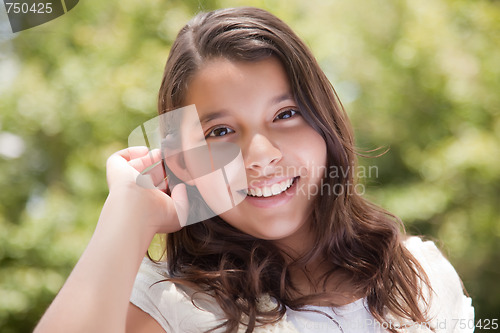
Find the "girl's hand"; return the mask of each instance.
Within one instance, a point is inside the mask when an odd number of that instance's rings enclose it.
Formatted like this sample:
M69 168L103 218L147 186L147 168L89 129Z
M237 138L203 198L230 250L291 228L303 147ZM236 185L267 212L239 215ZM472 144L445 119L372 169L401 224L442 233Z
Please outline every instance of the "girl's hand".
M107 178L110 191L91 240L65 284L35 329L35 333L74 332L125 332L130 296L137 273L144 256L155 233L160 232L170 233L180 229L188 208L185 185L177 185L170 196L153 186L146 188L135 183L139 173L161 159L159 151L149 153L147 147L134 147L122 150L112 155L107 162ZM161 167L157 170L153 169L153 178L159 176L163 181L163 171Z
M161 161L161 154L159 150L149 151L147 147L131 147L119 151L110 156L107 162L107 179L110 192L110 203L118 209L125 210L146 227L153 228L155 232L171 233L181 229L186 224L188 208L189 208L185 185L180 184L175 187L170 196L161 190L154 187L151 181L156 185L165 182L161 162L148 173L152 178L140 176L141 172L155 163ZM143 177L141 186L137 183L138 177ZM166 188L168 184L164 183L162 188Z

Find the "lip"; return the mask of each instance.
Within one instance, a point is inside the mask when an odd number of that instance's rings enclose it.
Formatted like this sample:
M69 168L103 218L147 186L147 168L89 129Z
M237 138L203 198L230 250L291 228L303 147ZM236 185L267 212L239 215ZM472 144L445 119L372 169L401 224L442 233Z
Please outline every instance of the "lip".
M295 196L297 189L297 185L300 179L298 176L293 178L293 182L291 186L286 190L278 195L274 195L269 197L255 197L247 195L244 201L256 207L261 208L274 208L285 204L289 201ZM267 186L274 184L275 183L268 183ZM290 178L286 178L279 180L282 181Z

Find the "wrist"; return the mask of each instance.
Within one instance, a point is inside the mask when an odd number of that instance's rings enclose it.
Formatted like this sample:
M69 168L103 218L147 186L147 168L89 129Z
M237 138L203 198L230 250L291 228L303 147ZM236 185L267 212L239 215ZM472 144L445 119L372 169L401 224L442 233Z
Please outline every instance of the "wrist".
M136 193L124 191L113 191L109 193L99 218L98 227L108 229L109 234L119 234L127 238L132 237L137 240L140 240L142 245L147 244L146 249L152 239L159 229L158 223L153 221L152 213L151 211L155 209L142 201L146 200Z

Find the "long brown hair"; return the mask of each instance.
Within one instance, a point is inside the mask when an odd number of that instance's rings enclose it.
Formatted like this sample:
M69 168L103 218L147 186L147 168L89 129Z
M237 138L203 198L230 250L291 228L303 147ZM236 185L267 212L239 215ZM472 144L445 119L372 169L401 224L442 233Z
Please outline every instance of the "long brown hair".
M354 171L357 162L352 128L342 105L331 84L306 46L285 23L266 11L254 8L230 8L199 14L181 30L171 48L159 94L159 114L164 113L182 106L190 80L206 60L220 57L237 61L258 61L271 56L277 57L285 68L293 94L303 117L325 140L327 147L327 164L350 172L324 178L322 185L333 188L341 186L344 190L334 194L320 195L314 202L311 227L317 245L306 254L293 260L270 241L262 240L242 232L217 217L189 226L167 236L166 251L170 280L212 295L225 313L226 321L218 327L226 327L228 332L236 330L245 314L246 332L252 332L256 325L275 322L282 318L287 306L298 310L303 306L319 300L328 301L329 290L302 297L294 297L295 287L290 278L290 267L304 268L307 264L319 259L331 268L321 277L324 283L335 274L341 274L355 287L353 291L366 297L370 312L380 323L387 323L387 310L394 315L419 323L427 323L425 311L418 306L418 301L423 298L421 284L429 285L425 272L403 244L404 232L401 222L397 217L369 202L355 191L349 191L356 183ZM278 302L277 308L261 310L258 306L258 298L267 293ZM391 324L390 331L397 332Z

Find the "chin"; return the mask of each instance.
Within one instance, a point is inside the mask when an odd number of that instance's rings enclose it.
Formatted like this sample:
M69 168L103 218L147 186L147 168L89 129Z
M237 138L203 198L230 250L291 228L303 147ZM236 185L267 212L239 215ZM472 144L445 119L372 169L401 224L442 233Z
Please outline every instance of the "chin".
M276 241L280 240L285 239L294 235L301 229L302 225L296 225L294 228L288 221L282 221L274 225L271 223L265 225L259 228L240 228L236 226L241 231L260 239L272 241Z

